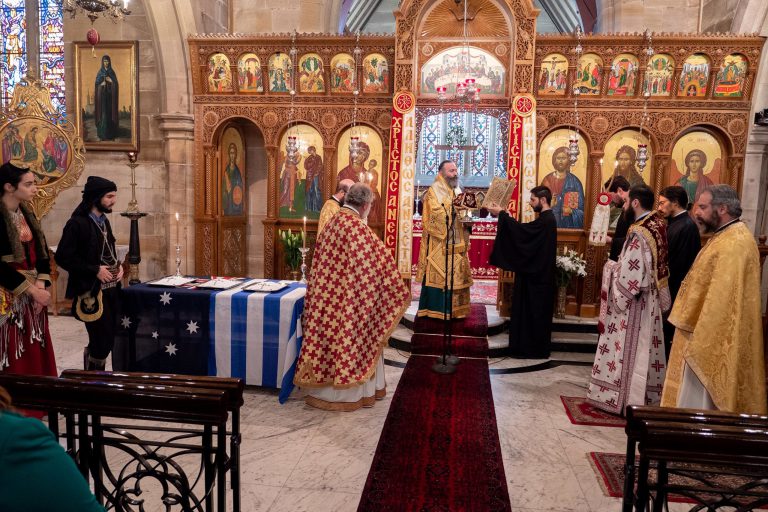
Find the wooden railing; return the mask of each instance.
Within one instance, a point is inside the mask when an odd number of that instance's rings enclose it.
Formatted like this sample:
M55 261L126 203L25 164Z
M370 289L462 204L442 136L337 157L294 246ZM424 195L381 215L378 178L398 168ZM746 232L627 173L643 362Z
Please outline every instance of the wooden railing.
M154 374L66 371L60 378L18 375L0 375L0 385L10 392L15 407L45 411L48 415L48 425L55 435L66 440L66 448L87 480L93 479L94 494L99 502L116 511L163 508L167 505L174 505L184 511L240 511L239 448L240 443L239 414L244 387L243 380ZM149 493L142 494L142 489L157 483L163 491L156 504L147 502ZM226 474L230 475L232 506L227 508ZM63 416L63 430L58 420ZM232 430L226 429L229 420Z
M654 510L662 512L671 493L689 498L698 507L691 510L719 510L727 506L746 511L768 504L768 416L737 414L715 411L653 407L629 406L626 411L627 423L626 427L627 443L623 505L622 512ZM670 475L685 477L685 483L670 483ZM655 465L656 480L650 478L650 470ZM635 465L636 449L639 454L639 465Z

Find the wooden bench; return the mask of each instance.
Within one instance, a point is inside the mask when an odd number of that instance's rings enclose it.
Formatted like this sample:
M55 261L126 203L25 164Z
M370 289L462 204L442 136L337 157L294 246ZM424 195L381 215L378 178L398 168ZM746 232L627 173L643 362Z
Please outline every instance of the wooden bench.
M242 404L242 383L237 379L219 379L203 377L127 374L111 375L107 372L73 372L62 378L18 375L0 375L0 385L9 391L15 407L47 411L49 428L57 435L66 439L66 447L87 480L93 476L95 494L100 503L106 502L117 510L122 510L126 502L138 507L141 479L150 478L162 483L166 493L162 499L177 503L183 510L226 511L226 474L230 473L233 495L233 510L239 510L239 409ZM197 478L191 478L175 458L182 456L200 456L200 476L204 477L203 493L194 491ZM108 446L130 455L130 459L120 472L112 472L105 450ZM138 424L118 425L105 422L105 418L172 423L172 427ZM135 431L151 431L173 436L168 440L141 439ZM227 454L227 421L231 413L234 431L229 444L231 452ZM64 432L60 436L59 415L64 417Z
M233 510L240 510L240 474L239 469L241 436L240 431L240 407L244 404L243 395L245 384L242 379L217 377L134 372L120 372L73 370L66 370L61 373L61 378L66 379L89 380L96 379L108 382L124 382L181 386L197 389L215 389L224 391L226 407L231 415L231 430L228 434L230 442L230 450L227 462L227 469L231 475L231 487L233 494Z
M710 506L725 506L732 498L740 496L755 500L752 507L768 502L768 488L762 491L757 490L768 474L768 416L735 414L718 411L630 406L627 410L627 453L622 511L647 511L651 491L655 491L652 511L662 511L670 491L703 501L711 500ZM710 486L670 486L669 474L701 475L714 473L750 478L759 484L755 489L718 488L713 481ZM649 470L654 463L657 469L656 483L649 482ZM635 492L635 449L640 455L637 471L637 492Z

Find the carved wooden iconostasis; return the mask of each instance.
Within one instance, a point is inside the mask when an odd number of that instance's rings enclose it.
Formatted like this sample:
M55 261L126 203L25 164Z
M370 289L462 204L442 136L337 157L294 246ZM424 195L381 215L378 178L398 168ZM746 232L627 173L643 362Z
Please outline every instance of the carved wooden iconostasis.
M230 163L230 146L238 147L237 155L246 155L248 142L242 138L243 127L255 127L263 138L267 175L267 214L264 222L264 275L268 277L287 277L279 235L279 230L301 231L306 217L308 246L313 245L320 208L334 191L339 173L358 181L362 178L379 192L383 190L388 151L387 144L391 113L392 84L391 73L394 50L394 37L373 35L359 37L297 34L294 40L290 34L264 36L195 36L188 39L194 68L196 168L195 177L196 273L200 275L246 275L248 215L253 201L247 197L253 166L235 155L236 173ZM372 228L381 234L384 205L380 201L369 219ZM350 136L358 137L361 149L354 162L349 157ZM297 139L298 155L288 158L285 144L291 135ZM239 176L242 195L236 190ZM293 83L295 95L289 94Z
M196 273L245 275L247 217L254 200L248 197L250 163L234 158L242 177L242 196L232 187L230 156L232 133L242 136L242 126L253 125L263 136L267 176L267 214L264 223L264 276L287 276L277 232L282 229L302 230L304 216L312 245L320 206L333 192L339 175L373 182L379 195L370 223L396 257L404 279L410 276L410 246L415 181L426 178L437 157L430 145L445 144L446 131L424 142L430 120L439 115L450 125L452 116L470 115L467 105L438 99L437 88L445 85L450 98L456 87L455 68L466 48L470 72L482 94L475 113L493 121L497 153L465 165L466 173L486 165L486 176L500 175L518 180L517 215L527 221L534 215L527 208L527 190L541 183L551 183L571 134L578 131L580 155L570 170L569 207L559 214L558 244L586 254L588 277L571 282L567 313L596 316L601 272L608 250L586 244L596 200L604 182L615 172L651 186L657 193L668 184L682 184L695 198L708 183L727 183L741 190L751 100L764 38L753 36L687 35L653 35L650 45L642 34L583 35L580 55L575 51L577 36L535 36L537 11L530 0L468 0L464 39L464 3L453 0L402 0L396 13L396 35L349 36L296 35L244 36L195 36L188 39L194 68L196 165ZM394 138L397 116L412 116L410 142ZM349 136L358 136L363 148L355 162L349 159ZM298 157L287 158L285 148L290 135L299 141ZM640 143L648 145L648 165L640 169L637 151ZM578 89L578 124L574 112L574 89ZM289 93L292 73L296 76L294 100Z
M601 185L616 171L629 179L632 184L642 181L658 192L668 185L683 185L693 201L708 184L726 183L741 191L751 100L764 38L751 36L689 35L654 35L651 42L653 56L647 56L648 42L642 34L614 35L584 35L580 61L576 62L576 36L538 36L536 42L537 138L540 146L538 182L553 169L553 163L547 156L552 147L567 144L562 135L574 129L574 89L578 88L578 129L582 150L573 172L583 181L585 210L582 229L559 229L558 245L571 247L586 254L588 277L572 284L569 294L569 312L591 317L597 313L602 268L608 248L588 246L586 238ZM642 173L637 165L638 143L647 144L649 158ZM643 123L646 90L648 94L647 117ZM586 175L579 175L578 169L586 169Z

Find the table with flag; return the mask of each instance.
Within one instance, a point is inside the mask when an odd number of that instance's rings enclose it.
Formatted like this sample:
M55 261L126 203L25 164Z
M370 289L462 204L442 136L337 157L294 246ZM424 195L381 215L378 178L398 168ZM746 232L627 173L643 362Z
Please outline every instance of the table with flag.
M293 377L302 339L300 318L304 308L305 284L291 282L283 289L270 293L243 291L245 287L263 280L245 279L235 287L222 291L180 287L171 288L142 284L133 285L122 290L117 332L113 354L113 368L117 370L206 375L243 378L247 384L281 389L279 399L282 404L293 389Z

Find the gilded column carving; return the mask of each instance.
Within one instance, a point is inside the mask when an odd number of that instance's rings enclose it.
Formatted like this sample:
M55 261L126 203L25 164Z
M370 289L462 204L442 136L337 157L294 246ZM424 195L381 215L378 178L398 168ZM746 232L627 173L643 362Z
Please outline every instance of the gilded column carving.
M665 179L666 171L669 167L670 163L670 154L658 154L653 157L654 161L655 175L655 183L652 185L657 192L666 186Z
M216 157L216 147L212 146L204 147L205 161L205 170L203 179L204 183L204 207L203 212L205 216L214 216L214 199L213 195L215 191L214 182L214 169Z

